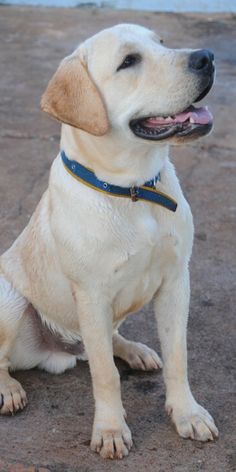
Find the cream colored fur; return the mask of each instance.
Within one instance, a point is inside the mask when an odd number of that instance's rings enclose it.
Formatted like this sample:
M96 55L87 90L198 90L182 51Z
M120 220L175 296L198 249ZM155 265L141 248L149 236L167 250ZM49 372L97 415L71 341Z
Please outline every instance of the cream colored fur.
M176 113L190 104L196 94L197 80L187 72L188 50L170 50L161 45L158 36L146 29L135 25L120 25L104 31L84 42L63 64L52 80L42 100L42 107L56 118L67 123L62 125L61 146L69 157L89 167L103 180L122 186L140 185L160 172L161 178L158 188L179 202L176 213L153 204L106 196L80 183L67 173L58 154L52 165L48 187L28 225L9 250L1 256L0 301L0 390L3 400L1 413L13 413L26 405L26 395L20 384L10 377L8 369L39 367L58 373L76 365L76 356L47 349L37 343L37 332L28 311L32 305L46 324L54 331L71 342L82 339L90 366L95 402L95 414L91 448L107 458L126 456L132 444L131 433L126 423L121 399L119 374L113 359L113 354L123 358L134 368L151 369L161 367L162 362L154 351L141 344L128 341L119 335L117 329L128 313L136 311L154 298L157 325L162 348L163 371L167 392L166 407L180 435L203 441L211 439L219 433L210 414L196 402L190 390L187 375L186 331L189 303L189 263L193 239L193 227L191 211L184 197L169 157L169 143L157 143L143 140L134 136L128 125L131 118L143 114L167 115ZM125 55L137 51L143 55L143 65L117 74L117 68ZM85 94L93 92L97 113ZM84 108L81 116L80 104Z

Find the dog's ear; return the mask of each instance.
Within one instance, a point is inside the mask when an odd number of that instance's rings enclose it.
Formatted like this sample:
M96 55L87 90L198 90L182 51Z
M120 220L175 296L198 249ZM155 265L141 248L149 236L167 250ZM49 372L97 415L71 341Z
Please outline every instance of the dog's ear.
M88 132L94 135L101 136L105 134L109 128L109 124L106 109L100 93L88 72L86 67L78 56L73 55L63 60L56 72L50 81L41 99L41 109L58 120Z

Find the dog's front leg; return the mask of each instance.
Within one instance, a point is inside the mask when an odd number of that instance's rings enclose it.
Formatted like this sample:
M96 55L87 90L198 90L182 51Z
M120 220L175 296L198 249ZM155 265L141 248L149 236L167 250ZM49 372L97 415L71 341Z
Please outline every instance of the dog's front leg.
M93 385L93 389L95 401L95 413L91 445L92 450L99 452L102 457L107 458L121 458L127 455L132 445L131 433L124 419L124 410L122 405L120 387L120 379L118 371L114 363L113 357L112 340L112 311L109 305L100 300L92 300L91 294L75 289L80 328L82 336L89 362Z
M190 437L190 438L202 441L212 440L213 438L218 436L218 431L210 414L195 401L190 389L187 376L187 360L186 333L189 304L189 276L188 269L184 269L183 272L170 280L164 282L155 300L155 310L163 357L163 373L167 391L166 400L166 407L168 414L170 414L178 432L184 438Z

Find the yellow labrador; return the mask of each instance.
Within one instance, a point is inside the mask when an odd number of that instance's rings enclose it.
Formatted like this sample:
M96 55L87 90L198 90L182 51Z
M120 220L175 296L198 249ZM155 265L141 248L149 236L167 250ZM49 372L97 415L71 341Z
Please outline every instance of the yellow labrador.
M59 373L76 365L76 359L87 356L91 371L95 403L95 413L91 447L105 458L121 458L127 455L132 445L131 433L127 425L121 399L119 375L112 356L119 356L136 369L159 369L162 365L159 356L147 346L124 339L118 332L118 327L127 315L154 299L156 317L163 357L163 370L167 393L166 408L181 436L204 441L211 440L219 434L210 414L196 402L190 390L187 375L186 330L189 306L189 261L192 249L193 227L191 211L182 193L174 168L169 159L169 144L188 141L207 134L212 129L212 116L206 107L195 108L193 103L203 98L211 88L214 78L213 54L207 50L178 50L165 48L156 34L141 26L125 24L106 29L81 44L72 55L64 59L50 82L42 98L42 109L62 123L61 152L54 161L50 173L49 185L26 228L0 260L0 372L1 414L13 414L27 404L26 394L20 384L10 376L8 370L27 369L37 366L50 372Z

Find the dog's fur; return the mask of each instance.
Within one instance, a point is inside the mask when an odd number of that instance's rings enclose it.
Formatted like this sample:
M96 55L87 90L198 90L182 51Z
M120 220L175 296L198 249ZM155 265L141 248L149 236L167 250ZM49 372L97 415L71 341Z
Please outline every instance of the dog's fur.
M137 369L156 369L162 367L162 362L155 352L142 344L125 340L118 332L118 327L128 314L137 310L154 298L155 310L163 357L163 372L167 391L166 407L180 436L205 441L217 436L217 429L209 413L196 402L189 387L187 376L186 330L189 305L189 273L188 266L192 248L193 228L191 211L183 195L173 166L168 157L169 143L165 141L157 143L140 139L133 134L128 125L131 118L141 115L171 115L190 105L199 92L197 78L188 72L187 63L190 51L165 49L155 34L142 27L134 25L119 25L94 36L85 42L69 57L64 60L50 82L42 100L42 109L62 122L61 147L69 157L92 169L100 179L121 186L141 185L160 172L162 178L157 187L179 202L176 214L155 204L107 196L83 185L66 172L59 155L54 161L50 173L49 185L28 225L12 246L0 259L0 392L2 396L1 414L13 413L27 405L26 395L20 384L9 375L8 369L27 369L37 366L50 372L59 373L74 366L81 354L78 343L83 340L91 371L95 401L95 415L91 448L107 458L126 456L132 444L131 434L126 422L121 399L119 375L114 363L113 355L120 357ZM117 68L125 55L140 50L144 59L142 66L116 73Z

